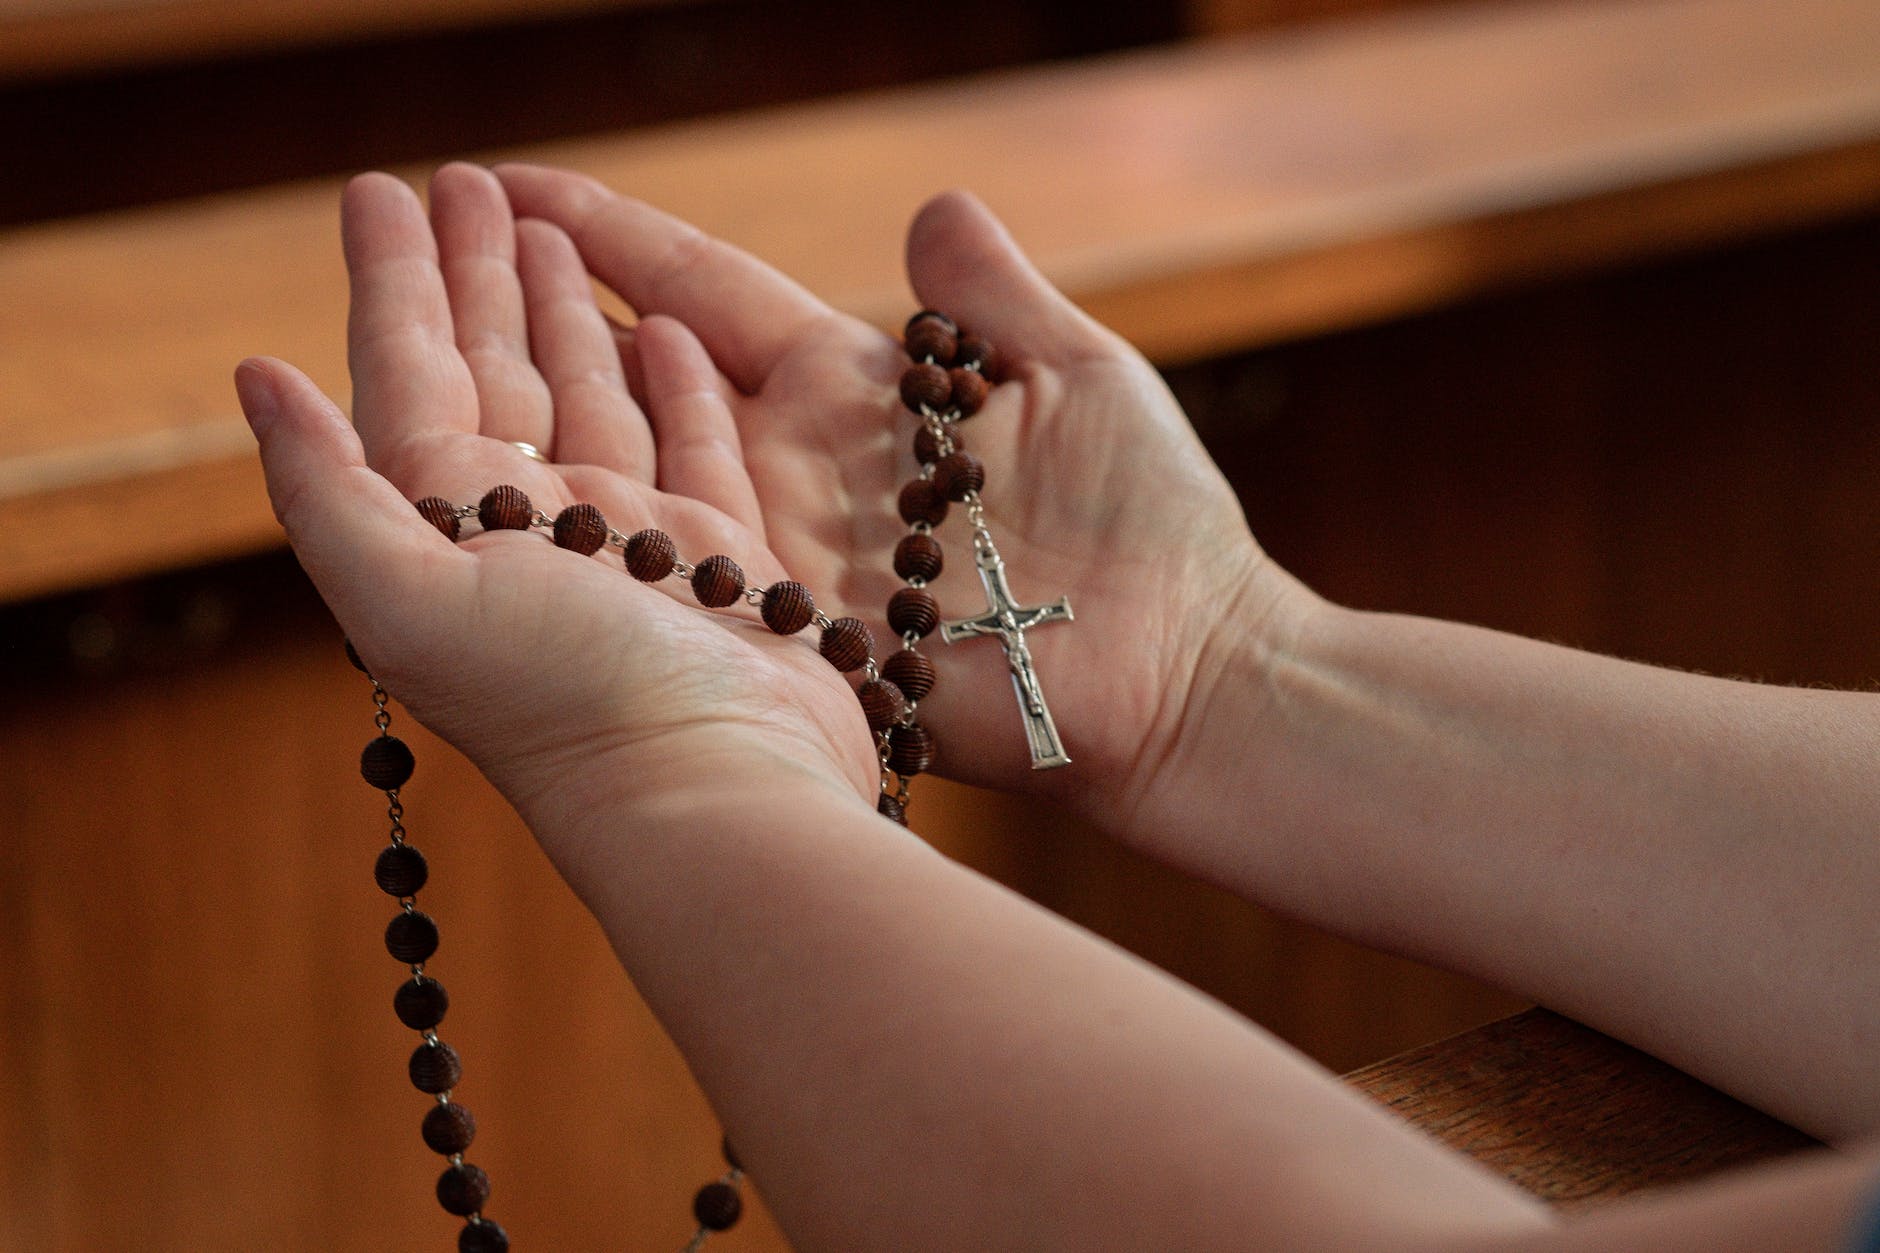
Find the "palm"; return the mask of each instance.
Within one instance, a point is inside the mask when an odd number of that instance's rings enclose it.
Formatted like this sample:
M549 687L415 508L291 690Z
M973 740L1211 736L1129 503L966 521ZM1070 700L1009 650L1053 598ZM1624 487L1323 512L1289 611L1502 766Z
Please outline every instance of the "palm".
M571 245L539 222L517 229L489 176L457 166L434 185L433 229L408 191L389 179L361 180L347 195L347 241L355 291L351 332L357 426L370 462L401 495L472 504L497 483L519 486L549 518L576 501L593 504L621 534L655 526L673 536L684 560L730 554L757 587L786 575L742 501L733 468L700 462L673 491L656 484L645 401L677 463L688 441L710 442L715 415L697 399L717 378L702 350L676 326L641 343L649 391L636 401ZM417 608L368 614L355 632L361 652L412 711L494 771L614 748L636 754L714 726L725 734L762 734L866 789L875 777L872 746L848 686L815 652L812 640L778 638L741 603L714 614L700 609L677 578L645 585L628 576L614 550L592 558L557 550L542 536L501 532L471 537L455 551L429 556ZM517 441L554 448L574 464L543 464L522 454ZM490 718L491 692L514 702L510 718ZM478 690L465 691L464 674L484 678Z
M1173 683L1193 660L1190 639L1205 633L1232 580L1224 555L1253 550L1236 505L1157 378L1133 355L1107 344L1090 355L1057 363L1027 362L959 432L989 468L983 500L1015 594L1031 605L1069 594L1078 625L1040 630L1027 638L1049 702L1076 755L1095 762L1128 761L1141 751L1147 730L1180 714L1168 706ZM910 448L917 423L891 397L906 359L897 342L859 323L834 319L783 352L754 395L739 401L746 464L774 549L794 575L840 597L840 609L880 624L882 608L901 583L890 568L893 546L907 530L894 511L894 494L918 469ZM919 714L939 735L948 772L973 781L1010 786L1070 777L1032 774L1002 650L989 640L952 649L931 640L923 648L941 669L941 683ZM957 506L938 530L950 564L933 589L945 615L959 618L984 611L986 598L971 566L970 532Z

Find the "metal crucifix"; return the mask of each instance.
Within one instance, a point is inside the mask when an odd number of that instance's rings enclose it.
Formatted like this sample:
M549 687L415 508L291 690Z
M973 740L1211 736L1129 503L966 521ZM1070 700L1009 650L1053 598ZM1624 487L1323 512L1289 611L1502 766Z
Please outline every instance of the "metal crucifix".
M1025 725L1034 770L1071 764L1038 684L1024 635L1025 630L1047 623L1074 619L1067 596L1048 606L1021 607L1007 585L1003 561L989 541L975 543L975 564L989 601L988 611L976 617L941 623L941 636L947 645L970 637L997 636L1003 646Z

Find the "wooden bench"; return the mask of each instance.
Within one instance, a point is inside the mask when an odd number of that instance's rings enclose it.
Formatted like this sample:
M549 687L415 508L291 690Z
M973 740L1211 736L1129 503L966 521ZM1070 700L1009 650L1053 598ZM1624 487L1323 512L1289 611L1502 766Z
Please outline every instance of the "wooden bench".
M1751 1165L1819 1145L1812 1138L1631 1047L1544 1009L1534 1009L1358 1070L1345 1079L1433 1136L1563 1210L1601 1202L1651 1188L1685 1183L1725 1169Z
M1880 8L1861 0L1665 0L1422 10L1238 41L1213 42L541 148L521 155L576 166L659 203L772 260L844 308L886 325L909 305L899 267L902 229L921 198L952 183L977 188L1061 286L1161 362L1183 362L1425 308L1505 284L1865 211L1880 203ZM253 352L288 356L342 399L344 291L331 182L11 231L0 242L0 598L17 599L269 548L279 542L228 381L233 362Z

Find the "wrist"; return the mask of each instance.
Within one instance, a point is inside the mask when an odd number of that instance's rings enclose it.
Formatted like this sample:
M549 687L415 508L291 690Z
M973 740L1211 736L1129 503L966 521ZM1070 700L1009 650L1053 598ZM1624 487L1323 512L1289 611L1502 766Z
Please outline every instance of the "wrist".
M1276 737L1283 734L1279 695L1285 670L1298 665L1324 621L1344 611L1325 601L1258 550L1226 595L1220 612L1197 624L1197 636L1185 653L1193 660L1183 673L1171 676L1165 730L1146 738L1141 753L1119 777L1121 790L1091 816L1120 841L1153 854L1181 848L1198 835L1247 824L1252 817L1250 799L1267 793L1259 775Z

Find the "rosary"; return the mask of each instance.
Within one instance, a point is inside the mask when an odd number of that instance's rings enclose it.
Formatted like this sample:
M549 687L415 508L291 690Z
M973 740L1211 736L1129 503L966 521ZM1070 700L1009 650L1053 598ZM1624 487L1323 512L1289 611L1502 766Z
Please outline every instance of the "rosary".
M420 514L453 542L470 518L484 530L542 530L560 547L590 557L607 545L620 550L628 575L650 584L674 575L688 581L699 604L718 610L743 599L781 636L817 627L819 652L838 672L862 672L856 694L876 744L881 773L877 812L905 826L909 779L932 768L936 741L916 718L917 706L935 687L936 671L918 645L937 628L946 644L980 636L996 637L1004 650L1035 770L1070 764L1033 669L1025 631L1073 617L1067 597L1043 606L1022 606L1010 590L979 494L985 480L983 462L965 450L955 427L978 412L990 392L991 347L938 312L922 311L909 320L903 339L910 361L900 380L900 400L921 423L913 442L920 473L900 490L896 508L910 529L893 550L893 569L906 583L889 599L885 618L903 646L878 666L871 629L857 617L828 618L802 584L785 579L762 589L747 586L742 569L727 555L709 555L695 564L680 559L672 538L655 528L622 535L591 504L573 504L551 519L514 486L496 486L472 507L429 496L414 503ZM411 974L396 990L392 1007L400 1022L421 1035L407 1066L412 1085L436 1101L420 1125L424 1144L449 1160L435 1187L442 1208L466 1221L458 1236L459 1253L502 1253L511 1246L505 1230L482 1212L492 1191L487 1173L464 1159L477 1127L471 1112L452 1098L463 1071L459 1054L436 1034L450 999L424 966L439 946L439 928L414 900L428 878L427 860L407 838L399 792L416 768L411 750L390 732L389 696L348 642L347 655L372 683L377 735L361 753L361 775L387 796L391 843L377 857L374 880L400 907L384 931L386 948ZM974 565L989 603L985 613L944 622L928 585L942 572L943 550L933 534L955 503L964 505L972 530ZM727 1173L700 1188L692 1201L696 1229L683 1253L695 1253L712 1233L729 1229L741 1216L744 1172L728 1139L722 1143ZM547 461L533 446L516 444L528 457Z

